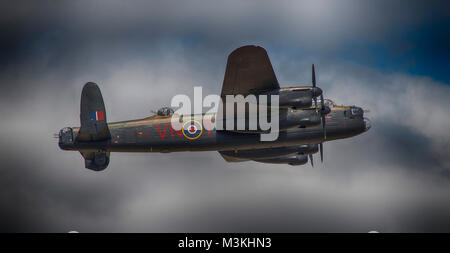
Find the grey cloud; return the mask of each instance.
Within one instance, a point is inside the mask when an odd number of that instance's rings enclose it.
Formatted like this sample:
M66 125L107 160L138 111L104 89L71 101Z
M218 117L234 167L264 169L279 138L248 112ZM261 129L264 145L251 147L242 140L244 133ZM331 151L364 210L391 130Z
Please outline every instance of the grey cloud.
M386 32L419 23L429 15L420 11L422 5L411 2L406 10L399 2L389 4L387 10L371 3L346 1L339 5L332 2L322 2L304 7L300 2L292 9L287 1L277 5L233 2L200 5L180 4L175 9L170 2L141 2L137 7L116 2L107 7L100 4L95 6L77 2L66 5L20 6L12 4L0 19L1 27L12 25L14 29L12 41L30 39L27 43L0 44L9 57L2 58L0 114L3 122L0 129L1 151L0 227L5 231L64 231L213 232L286 232L331 231L366 232L374 229L384 232L407 231L449 231L449 134L446 130L449 89L447 85L426 77L384 72L327 56L330 49L327 45L343 42L348 34L352 38L376 39ZM180 93L192 94L194 86L204 86L204 95L219 92L225 68L227 54L236 47L248 43L256 43L267 48L279 80L286 84L308 84L310 80L310 64L315 61L320 86L324 88L326 96L340 103L358 105L369 109L373 127L369 132L357 137L325 144L325 163L315 168L265 165L256 163L227 164L216 152L157 154L111 154L111 164L105 172L97 173L84 169L82 158L78 153L61 151L52 137L61 127L78 125L79 101L82 85L89 80L99 83L106 103L108 120L115 121L147 116L151 110L170 103L171 96ZM329 50L318 56L307 54L291 55L298 48L324 48ZM390 13L380 20L377 15L385 12Z
M40 90L34 94L32 90L21 95L21 100L16 102L13 114L3 115L6 122L1 131L2 143L11 143L8 152L3 152L3 171L8 177L2 177L3 195L2 200L3 222L9 230L24 231L65 231L74 229L82 231L197 231L349 231L364 232L375 229L382 231L447 231L448 195L448 178L430 167L448 170L444 163L448 156L439 157L432 146L445 138L445 132L439 132L429 135L419 129L421 120L427 120L427 113L407 111L399 120L385 102L406 110L413 102L427 105L429 90L420 86L433 87L435 96L445 96L447 87L427 79L402 75L397 79L368 68L351 77L341 69L359 70L360 66L327 67L320 67L320 79L328 96L339 102L356 104L370 108L374 127L366 134L350 139L325 144L326 159L324 166L308 167L270 166L256 163L228 164L215 152L160 154L113 154L111 164L106 172L96 173L84 169L81 157L78 153L59 151L50 136L63 125L78 125L78 102L82 81L75 79L57 89L66 77L58 72L47 72L36 76ZM176 86L189 92L198 73L197 69L187 63L169 58L162 66L173 62L182 72L166 77L167 72L147 71L155 64L140 62L113 70L101 82L110 119L118 120L147 115L149 108L169 99ZM166 87L160 94L152 93L160 86ZM274 66L295 64L274 61ZM206 74L206 81L214 81L214 75ZM403 121L412 115L419 118L412 121ZM405 95L392 93L403 89ZM411 98L410 88L414 90L415 96ZM289 79L289 73L279 77ZM28 122L38 122L31 128ZM344 91L352 88L351 95ZM214 82L221 83L220 77Z
M342 44L351 41L388 41L400 31L413 29L419 24L432 18L438 21L447 17L449 13L441 1L385 1L379 2L349 0L337 2L331 0L315 1L305 0L303 1L279 1L275 4L270 1L226 1L220 2L196 1L137 1L124 3L123 1L90 1L62 2L42 1L38 3L14 4L5 2L2 7L4 13L0 19L0 25L6 32L1 42L9 49L6 53L22 57L43 50L48 50L79 59L77 46L94 55L106 47L114 51L111 55L147 54L144 47L159 41L161 45L174 38L189 37L186 42L212 49L208 44L214 44L213 49L223 49L230 50L242 44L264 42L268 46L279 47L285 45L292 47L299 45L306 50L315 50L328 55ZM86 60L90 55L81 55Z

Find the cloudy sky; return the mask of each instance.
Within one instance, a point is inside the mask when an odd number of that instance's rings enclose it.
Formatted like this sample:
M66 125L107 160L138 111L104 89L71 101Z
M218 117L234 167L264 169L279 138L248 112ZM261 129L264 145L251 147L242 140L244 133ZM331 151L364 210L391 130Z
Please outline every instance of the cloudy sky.
M353 0L333 1L104 1L49 1L31 2L3 1L0 5L0 109L1 123L0 230L20 232L66 232L72 230L83 232L364 232L375 230L382 232L415 232L450 231L450 134L449 130L450 88L450 8L437 1L367 1ZM227 163L215 152L156 154L112 154L110 166L101 173L85 169L83 160L78 153L59 150L53 136L61 127L79 125L79 100L83 84L89 81L98 83L103 93L109 122L149 116L150 111L169 104L173 94L193 94L193 86L203 86L204 95L220 93L228 54L236 47L255 43L266 48L280 83L286 85L310 84L310 63L316 63L318 82L327 96L339 104L354 104L370 110L372 129L363 135L325 144L325 162L313 169L308 165L297 167L254 163Z

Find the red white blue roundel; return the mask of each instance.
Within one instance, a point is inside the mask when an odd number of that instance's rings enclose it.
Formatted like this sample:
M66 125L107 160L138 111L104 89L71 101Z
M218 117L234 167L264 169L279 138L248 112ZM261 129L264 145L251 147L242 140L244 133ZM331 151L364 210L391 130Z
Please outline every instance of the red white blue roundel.
M202 125L198 122L194 120L189 120L183 124L183 135L188 139L193 140L198 138L201 136L203 129L202 130Z

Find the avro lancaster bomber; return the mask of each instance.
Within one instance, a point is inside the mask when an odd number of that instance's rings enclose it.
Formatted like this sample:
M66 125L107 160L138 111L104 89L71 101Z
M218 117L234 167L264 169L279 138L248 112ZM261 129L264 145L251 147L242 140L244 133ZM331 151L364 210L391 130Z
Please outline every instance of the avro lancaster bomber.
M223 119L214 114L201 114L180 115L169 107L162 108L154 115L141 119L107 123L105 107L101 93L97 84L90 82L86 83L82 90L81 99L80 127L65 127L59 131L59 147L64 150L79 151L85 160L85 168L97 171L104 170L109 164L111 152L153 152L216 151L228 162L238 162L253 161L271 164L303 165L310 161L313 167L313 154L319 152L323 163L323 142L352 137L367 131L370 127L370 121L364 117L364 110L356 106L339 106L329 99L324 99L322 89L316 86L314 64L312 68L312 86L280 87L265 48L257 46L244 46L235 50L229 55L220 98L224 98L230 95L238 95L278 96L277 111L278 119L277 139L270 141L261 141L260 136L266 132L258 128L245 131L211 128L209 123L213 123ZM173 127L173 122L180 122L180 127ZM209 121L201 120L207 116Z

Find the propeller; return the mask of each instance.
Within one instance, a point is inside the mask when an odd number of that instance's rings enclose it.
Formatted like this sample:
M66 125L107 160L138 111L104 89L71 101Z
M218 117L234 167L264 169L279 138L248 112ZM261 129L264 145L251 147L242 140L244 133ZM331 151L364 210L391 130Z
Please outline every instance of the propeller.
M322 122L324 138L326 141L326 129L325 125L326 119L325 120L326 111L329 110L325 108L324 99L322 94L321 96L321 110Z
M323 129L324 135L324 139L326 139L325 116L325 115L329 113L330 111L328 107L325 107L324 101L323 94L320 95L321 101L321 116ZM312 66L312 84L314 89L316 86L316 82L315 67L313 63ZM316 113L318 113L317 101L317 97L314 97L313 99L314 101Z
M321 95L321 116L322 126L323 128L324 140L326 140L326 130L325 123L326 121L325 116L328 112L329 114L329 108L325 108L324 102L323 95ZM319 145L320 151L321 162L323 163L323 143L322 141Z
M323 164L323 143L321 143L319 144L320 152L321 161Z
M314 168L313 155L311 154L309 154L309 158L311 163L312 168Z
M325 141L327 136L326 133L326 121L325 116L330 112L330 108L327 106L325 106L324 98L322 93L320 94L321 106L321 117L323 132L324 139ZM316 81L315 68L313 63L312 66L312 84L314 89L316 86ZM321 162L323 163L323 143L322 141L319 145ZM315 106L316 112L317 113L318 113L317 100L317 96L313 98ZM310 157L312 168L313 166L314 168L313 163L312 155L310 155Z

